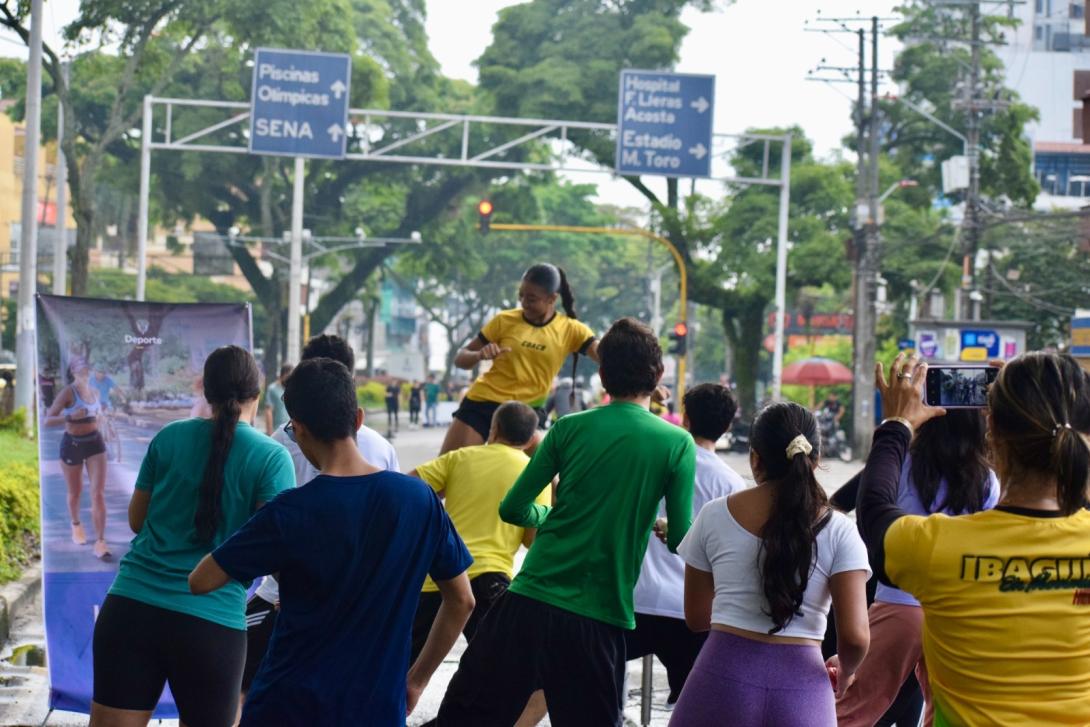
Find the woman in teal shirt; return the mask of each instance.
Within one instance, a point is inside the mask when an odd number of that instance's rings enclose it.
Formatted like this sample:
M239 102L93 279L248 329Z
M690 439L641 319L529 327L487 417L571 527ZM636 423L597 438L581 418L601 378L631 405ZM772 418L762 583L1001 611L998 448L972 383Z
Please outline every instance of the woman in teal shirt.
M294 487L294 472L289 452L248 424L255 416L260 390L260 377L254 358L242 348L227 345L211 353L204 366L204 392L213 412L212 420L195 418L173 422L162 429L149 444L129 507L129 523L136 535L97 618L94 633L94 693L90 725L146 725L167 682L178 707L181 722L190 726L227 727L235 721L246 647L245 590L237 581L216 592L198 596L190 594L186 577L196 564L248 520L255 510L282 490Z

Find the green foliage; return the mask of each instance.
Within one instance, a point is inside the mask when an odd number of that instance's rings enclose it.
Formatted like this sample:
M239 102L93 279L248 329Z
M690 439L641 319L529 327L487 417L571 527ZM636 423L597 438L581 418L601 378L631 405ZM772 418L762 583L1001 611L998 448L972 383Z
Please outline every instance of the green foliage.
M907 43L895 60L893 79L910 102L927 107L944 123L963 132L967 126L966 112L958 104L960 88L968 84L969 46L943 39L970 37L968 5L942 5L920 0L908 0L899 9L904 19L891 33ZM986 98L1008 102L1007 107L983 115L981 125L981 184L984 195L1007 198L1019 205L1031 206L1040 189L1033 175L1030 142L1023 132L1026 123L1039 118L1036 110L1020 101L1016 93L1005 86L1004 66L987 43L1003 42L1003 37L1017 22L1004 15L987 13L998 8L982 4L981 87ZM918 180L929 195L941 194L941 170L939 162L963 152L962 141L902 103L890 101L882 103L883 124L887 126L883 152L888 152L905 175Z
M146 285L146 296L148 300L177 303L190 302L243 302L252 301L253 295L231 286L217 283L206 277L183 274L167 273L158 268L150 268ZM92 297L120 300L132 299L135 294L135 275L111 269L96 269L91 276L88 295Z
M27 431L27 414L26 409L21 407L17 409L10 414L0 418L0 432L11 432L20 435Z
M552 232L493 232L482 236L477 230L476 199L464 200L459 216L434 230L435 245L423 247L410 256L401 257L389 272L412 291L431 319L446 329L450 352L447 363L448 375L457 349L474 336L497 309L517 307L518 284L525 269L537 262L550 262L565 269L575 297L578 317L601 333L614 319L628 314L648 318L645 302L649 242L622 236ZM521 177L491 190L490 197L495 206L494 223L515 222L599 227L616 224L616 216L593 205L595 186ZM660 268L668 259L663 248L651 242L651 263ZM589 376L594 365L583 359L579 372Z
M15 416L0 421L0 450L4 453L0 460L0 582L5 582L19 577L23 569L39 551L40 531L37 442L28 439L19 431L13 431L6 426ZM25 419L25 411L16 413Z
M369 381L364 384L357 387L357 397L360 407L366 410L381 408L384 406L385 398L385 386L376 381Z
M1070 342L1070 322L1075 309L1087 307L1090 300L1090 260L1085 249L1079 219L1068 217L1051 218L1041 215L1021 223L1000 225L993 228L986 235L986 245L995 251L992 269L982 283L991 318L1025 320L1035 324L1027 336L1029 349L1066 348Z
M711 3L686 0L534 0L502 9L493 31L493 41L478 60L481 88L491 95L494 111L503 115L613 122L616 117L616 95L618 72L623 68L663 69L673 67L688 29L679 19L687 5L709 11ZM613 166L614 143L604 135L574 134L570 136L604 165Z

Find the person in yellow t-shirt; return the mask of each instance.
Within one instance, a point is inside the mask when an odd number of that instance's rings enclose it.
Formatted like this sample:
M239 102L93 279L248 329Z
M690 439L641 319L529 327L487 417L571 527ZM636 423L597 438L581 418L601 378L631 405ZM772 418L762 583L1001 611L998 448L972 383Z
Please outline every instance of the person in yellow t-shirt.
M518 293L520 308L501 311L483 327L478 337L457 352L454 363L461 369L472 369L482 361L492 361L492 367L477 378L461 402L441 448L441 454L464 447L483 444L488 437L493 414L500 404L510 400L519 401L538 409L544 406L555 378L569 355L576 354L572 369L574 379L579 354L584 354L598 362L597 341L592 330L577 319L573 296L564 271L557 266L543 263L531 266L523 275ZM559 300L566 314L557 313L556 305Z
M499 504L529 462L525 449L533 442L539 419L536 412L524 403L511 401L499 405L494 413L487 443L451 451L417 467L410 475L419 477L443 498L448 515L473 558L473 562L467 571L476 605L462 632L467 640L471 640L481 620L495 602L507 589L513 576L515 555L521 544L530 547L537 529L525 529L503 522L499 515ZM412 627L411 662L424 646L443 599L435 583L429 577L424 584ZM539 690L531 699L518 725L536 725L546 714L543 694ZM539 505L551 506L551 492L546 488L536 500Z
M927 366L915 358L896 358L888 385L879 365L878 384L888 419L879 426L861 479L858 520L876 573L883 582L909 592L920 601L923 611L923 649L936 725L1003 725L1007 727L1053 724L1090 725L1090 513L1085 509L1090 475L1090 380L1072 356L1031 352L1006 364L989 390L988 437L1002 493L996 509L962 516L931 515L926 517L906 515L897 505L898 475L914 430L945 411L922 402Z

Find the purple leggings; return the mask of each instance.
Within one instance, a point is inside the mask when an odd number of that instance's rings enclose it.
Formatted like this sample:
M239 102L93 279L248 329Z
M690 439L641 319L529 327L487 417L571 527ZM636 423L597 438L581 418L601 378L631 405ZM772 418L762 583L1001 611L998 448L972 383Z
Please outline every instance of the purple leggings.
M834 695L819 646L763 643L712 629L685 684L669 724L673 727L718 727L729 724L733 727L836 727L836 716Z

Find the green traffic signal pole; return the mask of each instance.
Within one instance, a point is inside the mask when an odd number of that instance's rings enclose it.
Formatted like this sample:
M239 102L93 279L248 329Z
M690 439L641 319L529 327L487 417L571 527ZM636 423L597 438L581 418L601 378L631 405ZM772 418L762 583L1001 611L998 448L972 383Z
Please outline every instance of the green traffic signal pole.
M674 244L667 239L648 230L637 228L623 228L584 226L528 224L490 223L490 229L497 231L520 232L559 232L579 234L639 237L652 240L666 247L673 257L678 267L680 282L680 321L687 324L687 270L684 258ZM676 399L680 406L685 394L686 356L682 354L678 360L678 375Z

